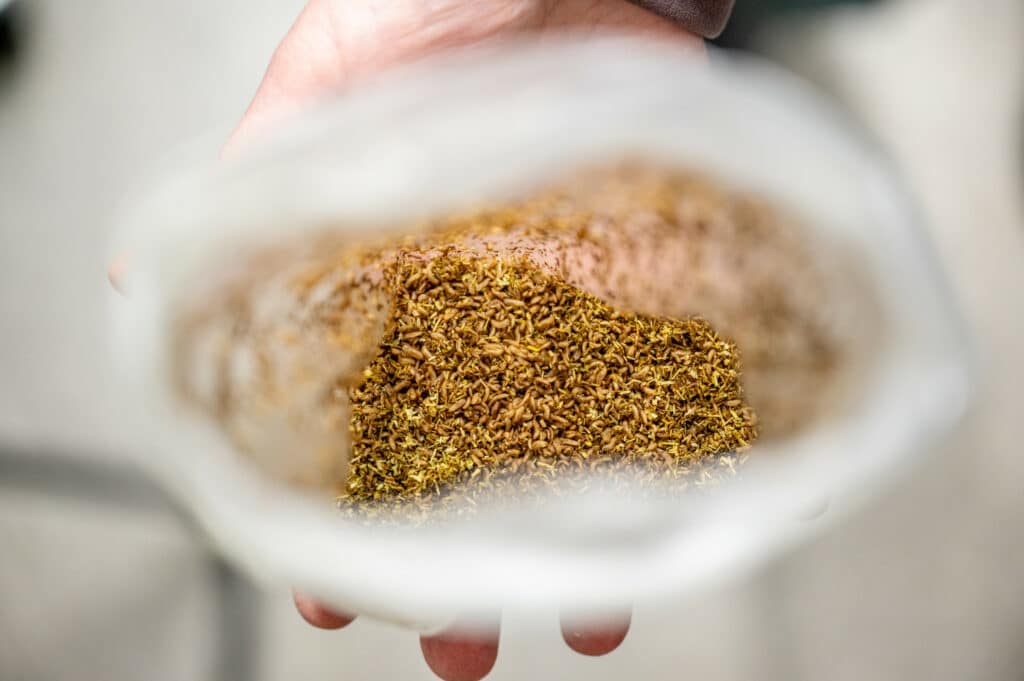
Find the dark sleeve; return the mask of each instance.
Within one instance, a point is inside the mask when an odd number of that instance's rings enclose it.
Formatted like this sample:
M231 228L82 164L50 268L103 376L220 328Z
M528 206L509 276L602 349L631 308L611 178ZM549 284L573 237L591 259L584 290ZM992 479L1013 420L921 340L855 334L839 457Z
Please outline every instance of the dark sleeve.
M666 18L673 20L687 30L707 38L714 38L721 34L725 27L731 14L735 0L630 0L635 4Z

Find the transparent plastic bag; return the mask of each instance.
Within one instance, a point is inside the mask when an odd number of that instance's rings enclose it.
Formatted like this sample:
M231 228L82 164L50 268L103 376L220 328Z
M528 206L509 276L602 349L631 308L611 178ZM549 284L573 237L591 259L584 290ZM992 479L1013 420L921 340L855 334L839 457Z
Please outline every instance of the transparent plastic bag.
M598 612L636 598L680 593L746 569L841 516L923 457L931 442L958 420L968 399L964 338L915 215L882 156L834 111L795 79L766 64L717 55L709 68L674 50L633 40L607 38L504 45L435 58L370 82L285 128L275 139L235 159L187 169L160 183L124 211L121 245L133 254L128 300L117 303L114 320L117 355L127 380L126 420L136 430L143 463L186 502L223 552L257 576L301 589L345 609L420 626L435 626L457 613L514 603L521 608L544 608L554 603L582 612ZM237 260L240 248L331 228L358 238L536 186L584 164L620 158L641 158L705 173L728 186L757 193L795 213L809 232L840 244L857 263L865 285L834 305L855 315L852 327L871 327L855 372L860 380L838 409L787 439L756 445L742 479L712 494L636 500L598 490L536 508L517 508L450 525L404 529L366 527L339 517L329 496L306 494L263 476L204 418L179 404L169 366L172 313L185 295ZM801 523L797 517L824 498L830 500L829 522Z

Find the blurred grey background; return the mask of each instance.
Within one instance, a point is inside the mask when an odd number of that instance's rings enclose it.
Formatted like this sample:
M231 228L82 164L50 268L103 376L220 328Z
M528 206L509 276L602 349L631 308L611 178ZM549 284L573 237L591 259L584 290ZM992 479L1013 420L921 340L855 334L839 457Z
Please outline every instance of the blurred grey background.
M113 363L106 346L108 231L117 203L172 151L190 143L194 153L217 154L217 129L226 133L245 109L270 55L302 4L299 0L136 2L125 0L17 0L0 24L0 680L18 680L431 678L412 632L364 620L337 634L312 630L294 614L287 592L261 592L214 558L186 521L122 465L129 455L109 393ZM814 80L872 129L905 173L929 224L940 257L975 334L982 375L973 414L924 467L841 526L758 574L684 601L637 603L631 635L607 658L589 659L571 653L561 641L556 620L506 620L497 666L489 678L781 680L1024 679L1024 430L1018 386L1024 379L1024 4L1019 0L895 0L850 4L803 1L797 10L777 12L784 3L738 0L738 15L723 44L757 48Z

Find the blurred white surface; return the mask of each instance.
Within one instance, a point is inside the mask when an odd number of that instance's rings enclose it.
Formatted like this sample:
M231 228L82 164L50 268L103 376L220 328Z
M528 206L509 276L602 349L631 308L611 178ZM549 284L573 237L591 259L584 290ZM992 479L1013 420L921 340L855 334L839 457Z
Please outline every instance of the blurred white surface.
M778 32L770 43L794 65L800 64L861 116L889 149L919 197L938 251L974 331L981 381L972 418L943 448L939 459L906 483L893 497L779 567L794 638L794 668L800 678L861 679L1018 679L1024 677L1024 586L1018 578L1024 565L1024 533L1017 522L1024 510L1021 482L1024 464L1019 454L1024 428L1020 415L1024 333L1020 296L1024 281L1024 42L1024 5L1017 0L900 0L863 12L845 12Z
M0 541L3 547L0 571L0 677L6 680L75 679L134 679L144 669L146 680L203 679L213 664L215 640L210 634L216 600L210 584L209 567L190 535L175 518L150 514L126 515L116 508L89 506L66 499L55 500L32 491L19 492L0 486Z
M1024 677L1024 532L1017 521L1024 513L1021 401L1023 325L1018 294L1024 284L1024 180L1021 176L1024 106L1024 6L1017 0L900 0L867 12L845 12L779 35L788 57L806 64L865 119L890 148L922 200L937 246L974 328L984 375L974 415L931 464L872 508L753 580L710 592L691 602L637 603L633 629L622 648L605 659L586 659L569 652L559 638L555 617L535 622L510 614L492 679L544 678L749 679L1019 679ZM110 369L105 344L107 225L118 198L164 154L212 127L227 129L243 111L276 42L298 10L299 0L154 3L38 0L30 4L35 32L20 77L0 92L0 428L0 441L114 457L122 446L117 420L105 397ZM0 679L201 678L210 653L202 575L178 529L151 518L122 518L2 490L0 518ZM413 633L362 621L337 634L310 630L292 612L286 594L268 594L260 658L263 681L291 678L430 679Z
M85 3L54 0L22 1L27 26L26 51L15 78L0 91L0 308L4 333L0 335L0 436L6 442L101 454L117 451L123 443L109 392L112 370L107 333L107 305L112 294L105 273L111 250L107 239L112 216L123 196L164 157L217 127L227 132L244 110L276 45L301 7L301 1L245 2L238 0L134 3L123 0L91 0ZM197 153L217 154L218 148L208 136Z

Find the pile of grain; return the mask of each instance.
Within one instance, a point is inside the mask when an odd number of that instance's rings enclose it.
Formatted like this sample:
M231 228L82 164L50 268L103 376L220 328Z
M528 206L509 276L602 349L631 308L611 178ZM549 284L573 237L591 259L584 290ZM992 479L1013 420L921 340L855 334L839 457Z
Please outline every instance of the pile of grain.
M490 491L521 498L561 489L561 482L595 470L645 481L671 479L680 488L733 474L753 438L785 437L813 420L830 395L841 356L828 262L805 238L789 217L754 197L731 191L698 175L642 164L623 164L582 172L543 192L409 227L406 237L353 245L347 235L330 231L292 244L280 243L224 272L219 282L201 287L178 321L176 369L186 399L212 415L236 444L265 470L298 483L334 486L345 509L365 514L399 507L425 516L437 509L464 509Z
M364 372L364 380L349 391L353 453L345 501L368 510L367 502L431 506L458 486L471 486L474 494L492 491L532 494L556 485L565 474L598 469L603 473L639 464L649 476L679 476L689 473L694 462L746 448L755 438L754 416L742 401L736 349L700 319L677 320L626 314L524 261L468 257L446 253L426 261L404 256L388 268L388 288L392 296L392 316L379 354Z

